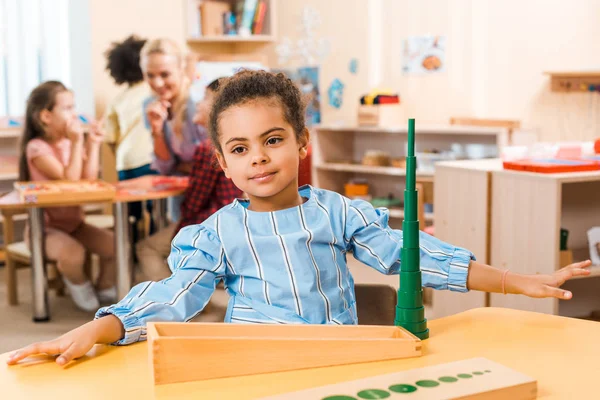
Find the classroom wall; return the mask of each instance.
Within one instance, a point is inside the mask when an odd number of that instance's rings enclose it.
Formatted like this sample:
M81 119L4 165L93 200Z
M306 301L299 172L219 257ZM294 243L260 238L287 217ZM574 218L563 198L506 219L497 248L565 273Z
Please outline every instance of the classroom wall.
M95 110L94 91L94 83L92 77L93 64L92 63L91 32L89 28L90 22L90 3L77 0L69 0L68 4L69 10L69 26L70 30L69 39L71 77L70 86L76 95L77 110L87 115L94 115Z
M111 77L105 69L106 62L104 54L112 42L121 40L134 33L146 38L168 37L183 45L185 44L184 25L184 12L183 1L163 0L89 0L91 23L92 78L94 90L95 110L98 117L102 115L108 102L122 89L115 85ZM102 152L102 178L108 181L116 181L114 154L104 145Z
M106 105L120 90L114 83L105 69L106 62L104 54L112 42L121 40L134 33L147 38L168 37L184 46L184 12L183 1L161 0L88 0L90 5L91 23L93 80L95 89L96 111L98 115L102 113Z
M362 0L278 0L278 16L277 27L278 37L281 42L286 37L294 43L303 38L301 34L302 20L302 14L305 7L310 7L318 11L322 23L315 31L315 38L320 39L326 39L329 44L329 52L320 65L320 84L322 115L322 124L349 123L353 125L356 121L356 111L360 98L367 89L367 84L369 72L368 53L368 47L369 27L366 20L369 10L369 2ZM337 78L344 84L344 94L342 107L338 108L329 105L327 91L332 81ZM279 63L275 52L274 45L267 49L269 53L271 65L275 67L294 67L305 66L301 58L293 59L283 65ZM358 58L358 74L352 74L348 71L351 58Z
M590 0L567 2L560 0L507 0L500 2L489 0L368 0L277 0L277 38L289 37L293 42L301 37L301 14L305 6L319 10L323 24L316 30L318 37L329 39L330 52L321 65L321 84L323 123L355 123L358 98L380 81L381 85L398 90L401 94L406 114L424 122L446 123L451 116L520 119L526 128L536 129L540 140L584 140L598 136L599 126L600 99L598 94L559 94L550 92L548 79L542 72L549 70L591 69L600 67L600 52L595 51L595 42L600 33L596 18L600 11L600 1ZM93 79L97 112L102 111L106 102L118 91L104 70L103 52L113 40L118 40L133 32L150 37L167 36L185 45L185 0L89 0L92 19L92 55ZM447 69L444 73L422 77L403 75L401 71L402 40L408 35L439 34L448 36ZM339 110L327 103L327 90L334 77L345 83L344 102ZM273 44L261 47L252 46L251 51L265 51L272 66L279 67ZM349 74L348 65L351 58L357 58L359 63L358 75ZM214 53L219 48L193 46L193 51ZM301 61L293 61L283 66L300 66Z
M422 0L417 2L408 0L383 0L385 11L383 17L384 47L388 52L383 66L385 83L399 89L408 113L422 121L447 122L450 116L520 119L525 127L536 129L540 141L567 140L587 140L600 136L598 122L600 101L598 93L561 94L549 92L549 80L543 71L596 69L600 68L600 52L596 51L600 27L596 21L600 11L600 2L595 0L568 2L557 0L506 0L501 2L489 0ZM410 35L439 34L448 36L447 73L425 77L405 76L400 71L401 40Z

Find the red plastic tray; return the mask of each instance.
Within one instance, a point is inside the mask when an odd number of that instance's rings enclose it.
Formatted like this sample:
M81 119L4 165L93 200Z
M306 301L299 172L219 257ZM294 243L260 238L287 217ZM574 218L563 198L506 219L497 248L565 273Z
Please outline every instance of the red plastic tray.
M577 160L555 159L526 159L528 160L505 161L503 164L504 169L542 173L559 173L572 172L593 171L600 170L600 162L593 160Z

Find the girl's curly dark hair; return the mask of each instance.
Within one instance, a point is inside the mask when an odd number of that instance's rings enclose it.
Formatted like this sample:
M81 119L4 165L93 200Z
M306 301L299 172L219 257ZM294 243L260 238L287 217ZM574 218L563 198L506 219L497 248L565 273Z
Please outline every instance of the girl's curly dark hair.
M242 70L231 77L219 80L219 90L210 114L209 129L212 142L218 151L223 152L219 142L219 117L226 110L234 106L243 104L260 98L277 101L282 106L284 118L293 128L297 139L301 139L305 129L305 105L300 91L292 81L282 73L273 73L262 70Z
M132 85L142 81L143 75L140 65L140 52L147 39L142 39L132 34L122 42L113 42L110 48L105 53L107 61L106 69L109 71L115 82L119 85L125 83Z

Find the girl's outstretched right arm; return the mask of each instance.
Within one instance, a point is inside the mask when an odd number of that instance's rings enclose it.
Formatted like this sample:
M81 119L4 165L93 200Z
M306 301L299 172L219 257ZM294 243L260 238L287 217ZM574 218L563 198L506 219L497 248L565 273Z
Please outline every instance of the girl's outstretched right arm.
M74 359L85 355L96 343L107 344L115 342L124 336L124 328L120 320L110 315L87 323L51 341L35 343L16 351L10 355L7 363L12 366L19 361L31 355L43 353L51 355L59 355L56 360L57 364L62 366Z
M181 229L173 241L171 254L168 261L173 274L168 278L158 282L147 282L139 284L132 289L124 299L112 306L101 308L96 315L96 319L50 342L36 343L17 351L9 358L8 363L13 364L30 355L41 353L52 354L61 354L56 361L60 366L75 358L84 355L97 343L125 345L146 339L146 323L153 321L164 321L187 322L199 314L208 302L218 282L225 276L227 264L221 242L214 231L201 225L193 225Z

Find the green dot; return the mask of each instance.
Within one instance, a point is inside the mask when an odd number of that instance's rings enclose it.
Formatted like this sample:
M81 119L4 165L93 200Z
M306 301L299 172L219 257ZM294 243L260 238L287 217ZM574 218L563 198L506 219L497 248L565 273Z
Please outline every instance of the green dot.
M457 375L459 378L466 379L472 378L472 375L464 373L462 373Z
M454 377L449 376L439 377L439 381L446 383L452 383L458 381L458 379Z
M476 371L472 373L474 374L472 375L483 375L483 372Z
M403 384L398 384L389 387L389 390L396 393L411 393L416 391L417 387L411 385Z
M350 396L340 395L334 395L321 399L324 400L356 400L356 398Z
M357 393L358 397L362 398L363 399L384 399L390 397L390 393L386 391L377 389L366 389L368 390L364 390Z
M431 380L421 380L416 382L416 385L422 387L429 387L427 388L439 386L439 382Z
M491 370L486 370L483 372L490 373L491 373Z

